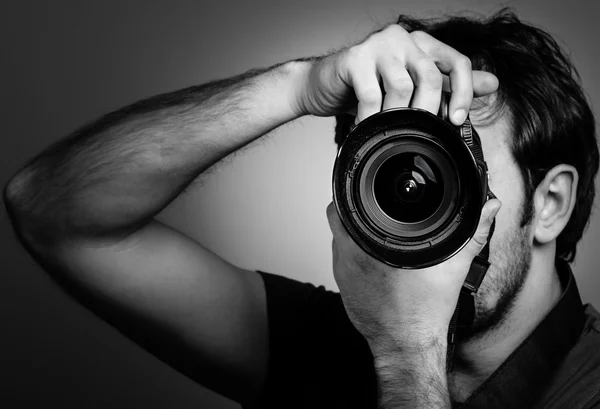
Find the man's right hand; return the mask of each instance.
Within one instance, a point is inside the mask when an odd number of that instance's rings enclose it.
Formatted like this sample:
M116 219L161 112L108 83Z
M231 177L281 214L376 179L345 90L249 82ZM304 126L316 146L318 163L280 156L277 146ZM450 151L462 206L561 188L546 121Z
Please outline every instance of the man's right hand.
M450 104L450 117L455 126L463 123L470 108L473 97L483 96L495 92L498 86L498 79L491 73L472 70L471 60L423 31L408 32L399 25L393 24L367 37L363 42L325 57L315 62L305 77L305 82L300 88L298 99L299 108L302 113L320 116L331 116L356 108L356 124L383 109L398 107L420 108L436 114L439 109L445 75L449 80L449 89L452 93Z

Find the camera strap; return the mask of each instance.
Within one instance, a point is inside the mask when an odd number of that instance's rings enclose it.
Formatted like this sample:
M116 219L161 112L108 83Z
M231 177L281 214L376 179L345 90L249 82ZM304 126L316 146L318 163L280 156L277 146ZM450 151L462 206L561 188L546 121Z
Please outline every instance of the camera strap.
M447 344L448 348L447 357L447 369L450 373L453 369L453 359L455 347L457 342L465 338L473 324L475 313L475 296L490 264L488 260L489 254L489 243L495 227L495 221L493 221L490 230L486 244L480 253L473 259L466 279L462 286L456 306L449 325Z
M449 326L447 343L448 347L447 356L447 369L450 373L453 369L453 359L456 343L466 337L473 323L475 314L475 302L474 298L485 276L489 267L489 244L495 229L495 219L490 228L486 243L481 251L473 260L466 278L461 289L457 304L450 322ZM461 136L471 151L483 174L481 175L485 188L486 195L485 201L495 197L487 183L487 166L485 162L481 146L481 142L476 132L473 132L472 125L468 116L461 128Z

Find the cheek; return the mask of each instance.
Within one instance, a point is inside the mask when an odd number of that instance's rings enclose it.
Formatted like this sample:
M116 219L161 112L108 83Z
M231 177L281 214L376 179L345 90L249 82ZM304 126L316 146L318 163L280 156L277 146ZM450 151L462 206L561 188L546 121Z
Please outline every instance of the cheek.
M496 223L494 236L506 237L518 229L522 214L524 205L524 193L523 184L520 172L518 168L514 162L505 160L497 160L489 164L490 172L489 187L502 203L502 206L496 217ZM492 239L492 246L494 243L494 239Z
M492 251L496 248L501 251L500 240L509 238L519 227L524 204L524 194L523 181L519 168L515 162L510 151L509 141L511 137L509 123L507 117L503 117L490 124L479 128L478 132L481 138L483 151L488 166L489 182L490 189L503 204L496 218L495 231L490 244Z
M521 211L521 202L511 202L507 197L503 197L498 194L498 198L503 202L502 207L496 217L495 222L494 236L502 237L506 237L520 228L519 224L522 212Z
M496 279L500 281L502 275L511 270L510 266L512 261L518 256L518 252L523 250L517 241L522 240L520 234L521 230L520 223L523 212L524 204L524 192L521 175L519 170L514 163L508 163L504 162L500 168L496 168L496 172L490 173L490 188L502 203L502 206L496 217L495 229L490 244L490 262L496 266L493 269L492 276L500 274Z

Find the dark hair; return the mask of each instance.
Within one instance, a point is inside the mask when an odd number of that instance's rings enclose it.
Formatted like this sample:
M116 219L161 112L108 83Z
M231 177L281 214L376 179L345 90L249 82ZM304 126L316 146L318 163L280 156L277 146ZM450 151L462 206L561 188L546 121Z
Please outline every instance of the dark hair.
M500 85L495 103L494 112L501 112L507 107L512 119L512 137L511 151L524 179L525 189L525 205L520 227L529 223L533 215L533 195L537 187L551 168L562 163L574 166L579 175L575 206L569 221L557 239L556 257L572 263L576 253L576 246L588 224L595 195L595 176L598 170L599 157L595 131L595 119L581 87L579 74L557 42L545 31L519 20L512 9L505 8L488 18L456 16L422 20L402 15L396 22L410 32L418 30L426 32L457 50L471 59L473 68L492 72L498 77ZM354 120L353 116L345 114L336 116L335 140L338 145L342 142Z

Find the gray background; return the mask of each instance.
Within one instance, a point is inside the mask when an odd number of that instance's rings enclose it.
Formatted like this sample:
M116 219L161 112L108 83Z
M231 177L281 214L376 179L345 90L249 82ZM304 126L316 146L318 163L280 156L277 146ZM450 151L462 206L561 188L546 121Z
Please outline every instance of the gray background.
M3 186L13 172L29 157L83 123L135 100L297 57L319 54L357 41L380 24L393 20L401 11L415 14L461 10L488 12L504 4L514 5L522 17L547 29L569 48L597 113L600 93L597 75L600 8L597 1L518 1L503 3L488 1L290 1L221 2L95 2L3 3L1 31L2 131L0 142L0 182ZM237 408L235 404L200 387L152 357L64 295L14 241L3 207L0 211L0 323L0 401L3 407L120 408ZM330 178L335 155L332 118L304 118L280 128L249 148L226 159L159 216L162 220L181 229L212 250L242 267L265 270L337 289L331 274L331 238L324 211L331 198ZM597 243L600 235L600 219L595 217L583 242L574 268L584 300L600 306L600 279L595 270L600 260Z

